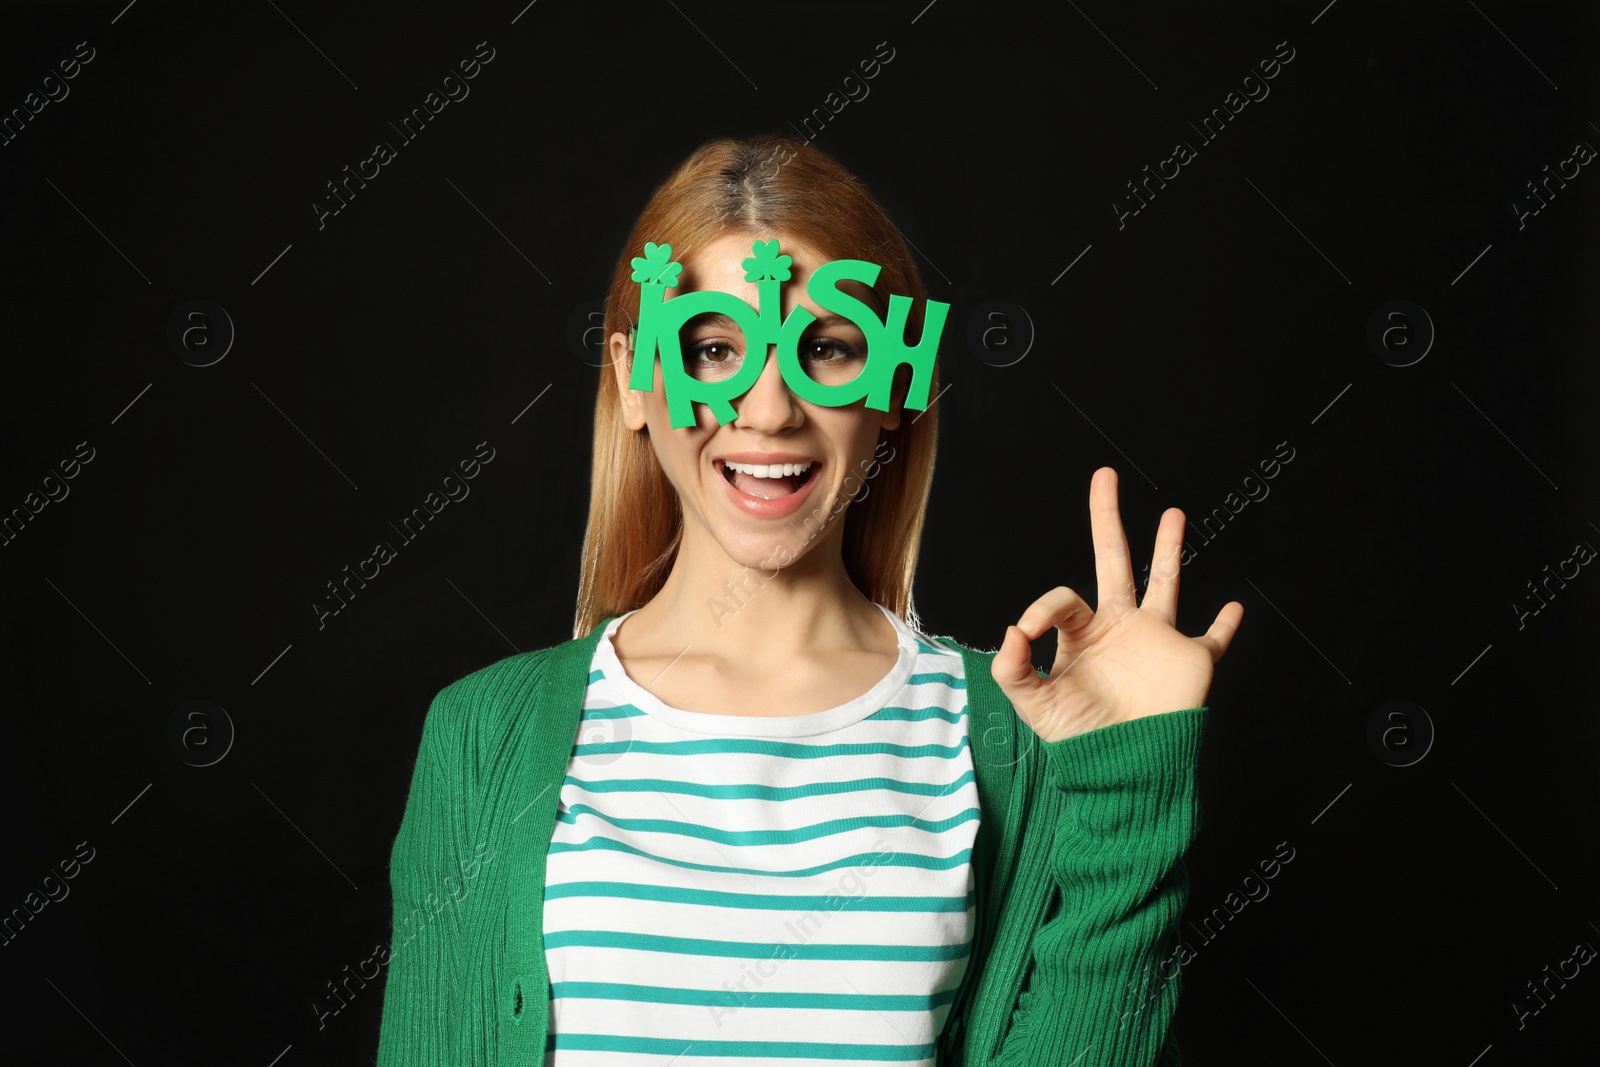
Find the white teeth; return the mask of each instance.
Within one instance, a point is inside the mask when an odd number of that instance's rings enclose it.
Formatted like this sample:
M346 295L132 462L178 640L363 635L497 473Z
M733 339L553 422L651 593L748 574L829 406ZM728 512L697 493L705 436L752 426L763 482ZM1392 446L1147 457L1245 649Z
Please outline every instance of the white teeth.
M813 461L808 461L801 463L771 464L752 464L738 463L724 460L724 465L727 469L759 478L773 478L796 475L809 469Z

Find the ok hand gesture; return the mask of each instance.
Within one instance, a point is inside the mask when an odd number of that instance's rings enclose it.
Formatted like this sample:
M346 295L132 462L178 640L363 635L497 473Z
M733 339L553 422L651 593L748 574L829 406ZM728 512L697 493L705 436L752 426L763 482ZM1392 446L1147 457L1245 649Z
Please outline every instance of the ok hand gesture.
M1115 469L1102 466L1092 476L1089 497L1098 597L1094 610L1072 589L1060 585L1033 602L1006 634L992 662L991 673L1020 716L1043 741L1050 742L1140 717L1203 706L1216 662L1225 653L1242 619L1243 605L1232 600L1223 607L1205 634L1190 639L1174 629L1185 516L1179 508L1164 511L1156 536L1150 583L1143 604L1136 603L1128 544L1120 521ZM1058 632L1057 654L1048 678L1040 678L1032 665L1029 643L1054 626Z

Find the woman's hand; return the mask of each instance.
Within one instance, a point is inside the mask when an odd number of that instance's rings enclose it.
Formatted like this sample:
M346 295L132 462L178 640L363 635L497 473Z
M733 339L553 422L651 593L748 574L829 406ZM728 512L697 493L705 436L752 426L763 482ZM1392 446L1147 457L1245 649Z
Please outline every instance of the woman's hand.
M1174 629L1185 516L1179 508L1164 511L1157 533L1150 580L1143 604L1137 604L1128 546L1120 518L1115 469L1102 466L1091 478L1089 501L1099 600L1093 611L1075 591L1060 585L1031 604L1006 634L992 662L991 673L1021 717L1043 741L1051 742L1139 717L1204 706L1215 663L1224 654L1242 619L1243 605L1232 600L1222 608L1205 635L1189 638ZM1048 678L1040 678L1032 665L1029 643L1053 626L1058 630L1057 654Z

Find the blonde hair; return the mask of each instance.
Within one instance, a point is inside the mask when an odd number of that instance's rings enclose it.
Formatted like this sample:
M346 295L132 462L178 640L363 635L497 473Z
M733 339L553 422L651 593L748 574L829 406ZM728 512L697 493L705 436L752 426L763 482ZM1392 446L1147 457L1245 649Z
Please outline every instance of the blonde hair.
M904 240L866 187L835 160L803 140L785 135L763 135L744 139L718 138L701 145L656 188L637 220L617 260L605 300L604 338L637 325L640 287L631 280L631 261L648 241L671 244L681 254L726 232L784 232L809 244L826 258L860 258L883 267L873 291L883 307L889 294L904 294L914 301L907 334L920 337L926 293ZM624 423L612 367L603 366L596 397L590 500L573 636L584 637L602 620L645 605L662 587L675 559L682 535L682 514L676 491L659 464L646 431L632 431ZM847 575L862 594L892 610L915 629L920 627L912 602L912 586L934 466L937 432L938 365L932 374L929 408L882 435L894 452L873 475L867 493L846 507L842 552Z

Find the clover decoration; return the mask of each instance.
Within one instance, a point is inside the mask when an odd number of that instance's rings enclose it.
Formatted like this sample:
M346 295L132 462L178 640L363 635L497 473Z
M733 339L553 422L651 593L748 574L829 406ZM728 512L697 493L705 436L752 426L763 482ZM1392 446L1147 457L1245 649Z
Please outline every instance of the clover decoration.
M701 394L707 386L691 377L684 369L677 334L684 321L724 294L709 292L689 293L666 302L666 289L678 287L683 265L672 260L672 245L646 241L643 257L633 257L631 279L640 285L639 320L634 338L636 350L645 356L634 360L630 380L630 389L649 391L652 387L652 374L656 351L660 351L666 398L673 428L681 428L695 423L691 404L697 400L714 400ZM720 423L732 420L734 413L724 400L725 413L718 409ZM664 307L668 302L673 306L670 312Z
M792 256L779 254L779 241L775 239L764 242L758 239L751 244L752 256L741 261L746 271L745 280L751 282L774 281L788 281L791 276L789 268L792 263Z
M632 271L631 280L638 283L657 284L666 287L677 287L682 264L671 260L672 248L670 244L658 244L646 241L644 257L633 257L631 261Z

